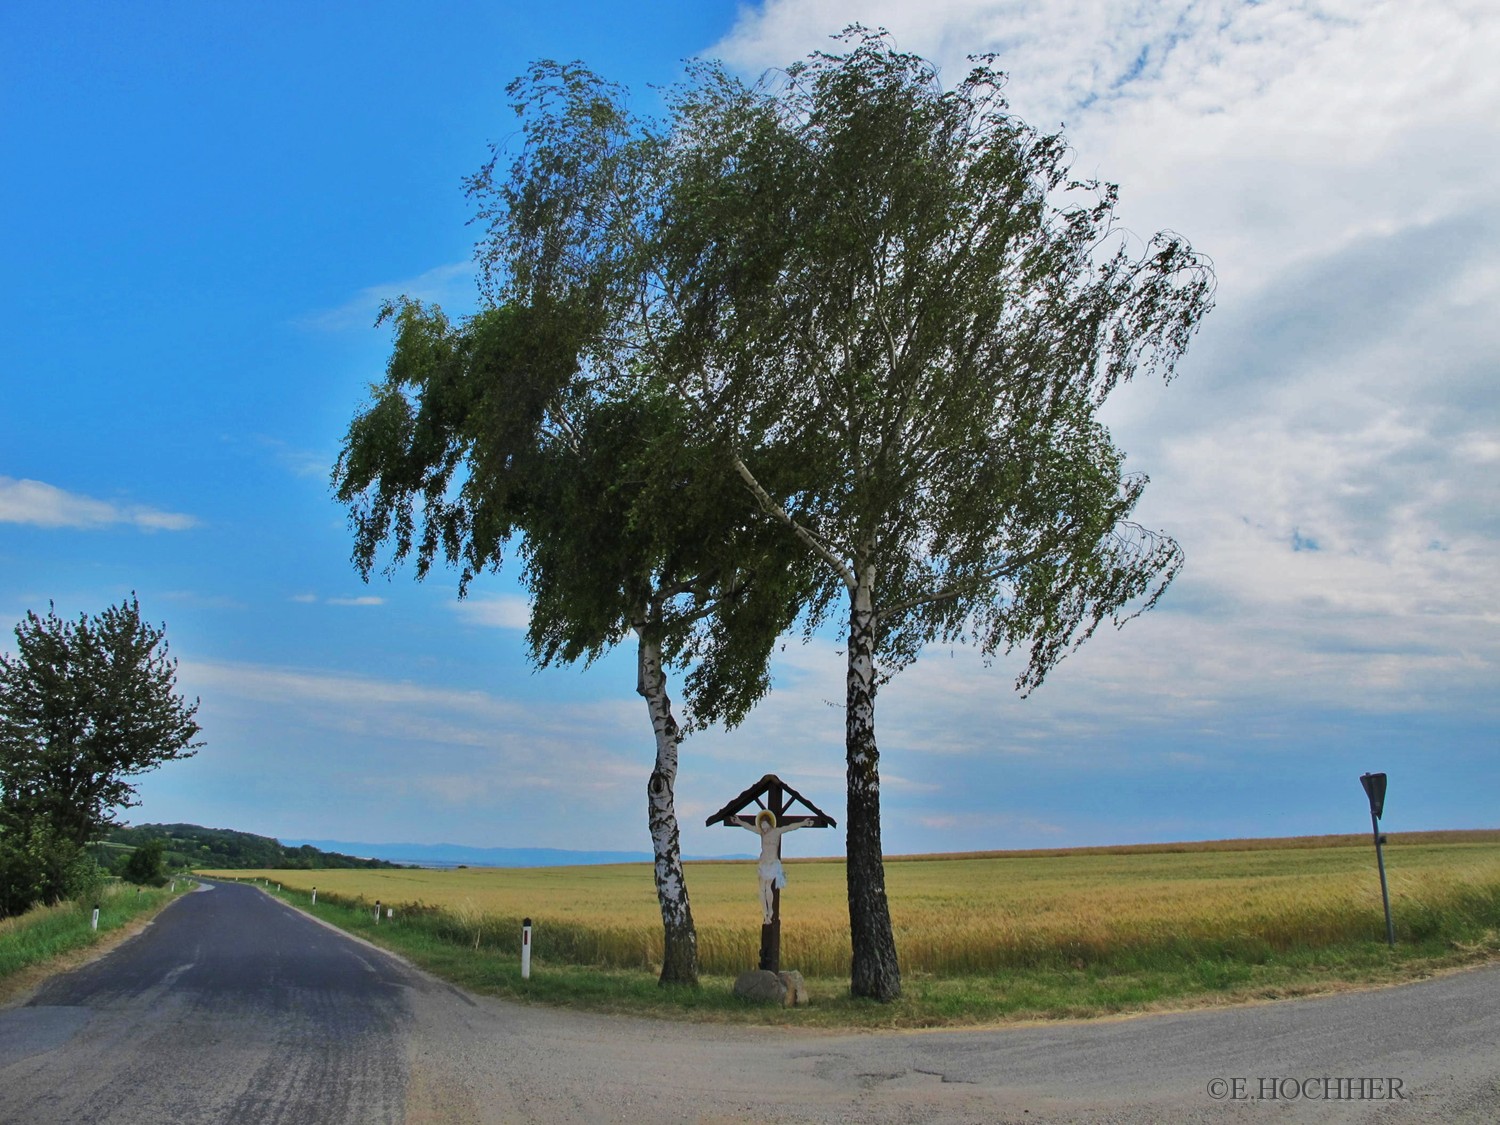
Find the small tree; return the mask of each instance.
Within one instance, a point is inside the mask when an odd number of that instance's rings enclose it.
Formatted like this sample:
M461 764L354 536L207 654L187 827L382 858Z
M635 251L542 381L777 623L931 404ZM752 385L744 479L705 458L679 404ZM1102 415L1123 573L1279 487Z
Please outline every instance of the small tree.
M15 629L17 654L0 654L0 847L46 853L53 858L35 898L56 898L65 891L66 872L91 839L122 809L137 804L132 779L168 761L192 756L198 747L197 700L189 705L176 691L176 661L169 658L164 629L142 622L137 599L133 597L94 616L65 622L51 609L44 618L32 612Z
M165 882L164 863L166 844L164 840L158 838L149 840L136 848L124 861L120 873L125 880L137 885L161 886Z

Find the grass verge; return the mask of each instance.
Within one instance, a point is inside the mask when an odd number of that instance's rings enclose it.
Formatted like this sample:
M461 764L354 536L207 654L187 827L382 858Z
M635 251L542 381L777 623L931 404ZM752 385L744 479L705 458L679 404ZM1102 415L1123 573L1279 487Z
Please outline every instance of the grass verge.
M14 1001L57 972L69 970L114 947L143 928L158 912L193 884L179 877L175 888L145 889L138 894L135 887L108 886L100 896L98 929L92 927L93 902L69 902L34 908L22 915L0 920L0 1006Z
M520 978L519 947L512 953L455 939L451 924L435 912L415 910L376 922L370 907L323 897L314 905L304 891L278 891L272 882L261 888L300 910L402 956L432 974L476 993L517 1001L661 1018L833 1029L907 1029L976 1027L1039 1021L1085 1019L1260 1002L1414 981L1500 959L1500 928L1470 927L1465 933L1411 937L1389 950L1382 940L1345 942L1306 950L1205 949L1186 943L1168 943L1148 951L1135 950L1085 964L1010 967L996 972L943 975L906 971L903 997L888 1005L850 998L847 977L809 977L812 1005L791 1009L748 1005L731 995L732 976L705 974L699 989L660 988L652 971L553 962L533 957L531 979Z

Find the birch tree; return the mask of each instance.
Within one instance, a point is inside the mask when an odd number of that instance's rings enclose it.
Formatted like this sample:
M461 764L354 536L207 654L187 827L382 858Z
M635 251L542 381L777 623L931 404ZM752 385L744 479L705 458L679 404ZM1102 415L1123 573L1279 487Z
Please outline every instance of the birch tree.
M659 260L680 321L675 377L687 396L711 412L734 471L761 506L824 569L815 607L845 603L847 615L846 741L848 883L855 995L891 1000L901 989L883 874L875 704L878 685L914 661L928 642L971 643L989 657L1019 648L1027 657L1016 686L1028 692L1105 620L1120 624L1156 603L1182 563L1177 543L1130 520L1147 478L1129 474L1097 411L1114 388L1142 372L1168 377L1211 302L1212 273L1181 237L1164 232L1139 245L1116 230L1115 186L1072 179L1064 138L1035 131L1010 113L990 59L981 59L957 89L945 91L930 63L893 49L885 36L854 28L844 34L841 53L819 53L749 90L710 65L675 100L674 166L661 220ZM763 486L760 459L775 449L797 457L802 471L783 502Z
M935 641L971 643L989 657L1019 649L1026 658L1016 686L1027 693L1106 620L1119 625L1157 602L1183 561L1177 543L1130 520L1147 480L1131 473L1097 413L1114 388L1141 373L1169 377L1212 298L1212 272L1181 237L1166 231L1140 244L1116 229L1116 188L1071 177L1064 138L1036 131L1009 113L992 60L981 58L958 88L944 91L931 64L893 49L884 35L849 29L838 53L820 52L749 87L712 63L694 65L660 123L631 115L623 91L576 65L540 64L513 87L525 141L504 177L499 155L470 182L488 229L479 253L497 290L527 303L585 301L598 313L579 348L593 377L623 386L648 370L713 442L719 472L737 481L819 576L802 605L807 624L841 611L846 622L847 867L854 995L891 1001L901 990L884 880L875 707L877 689Z
M666 687L669 667L685 668L689 724L737 723L767 690L770 647L798 613L799 560L754 517L742 490L719 474L697 472L703 455L675 402L636 385L632 399L612 398L601 384L582 379L572 344L579 324L561 311L498 306L455 325L438 309L403 300L386 307L396 335L387 378L349 428L334 474L337 497L348 506L355 535L354 562L366 579L387 544L392 568L414 553L419 579L440 559L458 567L460 597L477 574L498 569L512 540L533 600L527 645L538 666L594 660L633 633L637 644L637 691L647 703L656 754L647 789L656 883L664 930L663 984L697 984L697 938L681 858L674 795L682 734Z

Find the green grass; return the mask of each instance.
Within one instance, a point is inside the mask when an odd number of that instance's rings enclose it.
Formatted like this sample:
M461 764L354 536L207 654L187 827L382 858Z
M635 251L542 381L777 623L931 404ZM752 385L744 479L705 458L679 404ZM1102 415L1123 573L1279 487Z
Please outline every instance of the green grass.
M179 877L175 893L168 888L143 890L138 894L133 886L107 886L99 899L100 916L97 931L91 926L94 903L66 903L35 908L21 915L0 920L0 992L26 970L47 967L72 954L106 940L131 923L153 914L188 888L190 882Z

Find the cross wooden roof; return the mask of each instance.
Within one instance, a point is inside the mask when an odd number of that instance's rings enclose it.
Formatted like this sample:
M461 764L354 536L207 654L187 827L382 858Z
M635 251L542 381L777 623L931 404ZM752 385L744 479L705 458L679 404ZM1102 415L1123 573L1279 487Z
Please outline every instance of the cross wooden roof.
M836 827L836 821L775 775L768 774L734 798L705 821L706 826L721 823L729 824L732 819L753 804L759 809L768 809L776 815L778 824L795 823L810 827ZM808 813L794 813L790 811L794 802L799 803L807 809Z

